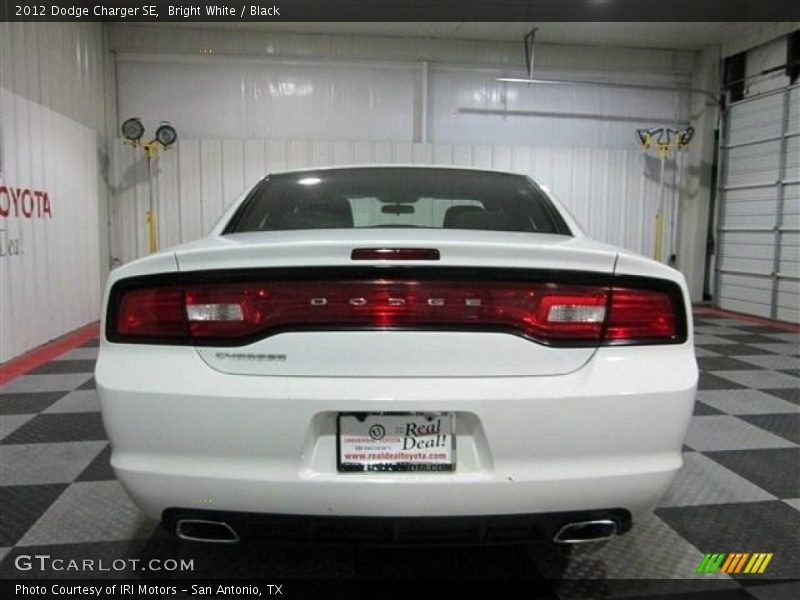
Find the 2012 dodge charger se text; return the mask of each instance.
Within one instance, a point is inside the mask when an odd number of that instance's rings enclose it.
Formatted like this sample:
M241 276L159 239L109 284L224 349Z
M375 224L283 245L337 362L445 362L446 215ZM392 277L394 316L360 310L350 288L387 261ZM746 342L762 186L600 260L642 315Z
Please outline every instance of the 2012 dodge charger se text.
M134 261L112 272L107 288L96 380L116 474L139 507L187 540L234 541L246 535L378 543L526 541L544 539L570 543L602 539L624 532L655 506L681 466L681 446L692 411L698 374L693 347L690 305L683 276L665 265L587 238L565 208L529 178L518 174L451 168L393 166L316 169L267 175L229 209L207 238Z

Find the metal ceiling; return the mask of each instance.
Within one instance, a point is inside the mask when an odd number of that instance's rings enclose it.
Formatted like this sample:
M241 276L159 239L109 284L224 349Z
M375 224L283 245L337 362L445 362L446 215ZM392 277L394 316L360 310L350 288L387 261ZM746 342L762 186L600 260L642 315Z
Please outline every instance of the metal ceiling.
M720 22L679 22L665 23L643 22L415 22L298 22L193 23L164 23L165 26L183 26L206 29L308 34L377 36L518 42L534 27L538 27L536 43L694 50L731 41L764 24Z

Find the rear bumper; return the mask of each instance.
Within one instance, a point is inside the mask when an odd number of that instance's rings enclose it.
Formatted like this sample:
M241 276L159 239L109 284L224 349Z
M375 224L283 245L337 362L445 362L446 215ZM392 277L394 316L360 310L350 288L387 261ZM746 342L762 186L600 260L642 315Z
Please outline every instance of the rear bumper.
M149 515L158 519L168 509L327 517L467 517L598 511L614 507L627 511L634 518L652 508L667 489L681 464L681 446L692 411L698 371L690 344L681 346L600 349L590 364L570 374L550 377L446 378L261 377L225 374L210 369L191 348L127 346L103 343L96 373L104 420L113 447L112 467L134 500ZM448 473L339 473L336 469L336 414L351 411L386 412L451 411L456 413L458 459L456 471Z
M381 545L496 544L552 541L555 535L565 526L571 523L601 520L610 520L616 523L618 534L626 533L632 526L631 514L623 509L490 516L424 517L356 517L280 515L206 510L171 509L165 510L161 520L168 531L175 531L178 521L197 519L228 524L240 540L256 539L291 543Z

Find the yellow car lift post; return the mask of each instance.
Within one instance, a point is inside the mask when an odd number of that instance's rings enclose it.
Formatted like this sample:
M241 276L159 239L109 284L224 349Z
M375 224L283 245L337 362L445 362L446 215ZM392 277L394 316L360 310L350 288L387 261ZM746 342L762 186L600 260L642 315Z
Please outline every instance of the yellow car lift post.
M681 130L665 127L658 127L646 130L642 129L637 130L637 136L642 148L649 151L654 145L657 149L660 159L659 196L659 204L655 219L654 246L653 259L663 262L664 239L664 223L666 219L664 212L664 181L666 161L672 149L681 150L691 141L695 130L691 127Z

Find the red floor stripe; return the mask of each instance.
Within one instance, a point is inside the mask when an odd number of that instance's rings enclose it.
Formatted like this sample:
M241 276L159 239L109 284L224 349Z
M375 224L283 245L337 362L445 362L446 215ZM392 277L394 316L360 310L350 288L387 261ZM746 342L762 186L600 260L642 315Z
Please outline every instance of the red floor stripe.
M31 371L62 354L93 339L99 335L99 322L94 322L33 350L21 356L0 365L0 385L4 384L19 376Z
M695 306L693 309L694 314L698 316L720 317L734 319L754 324L761 325L794 333L800 332L800 325L797 325L785 322L728 311L712 307L704 306Z

